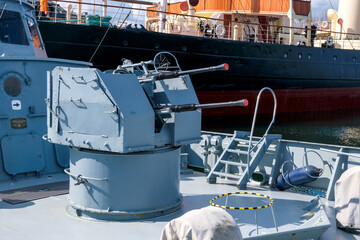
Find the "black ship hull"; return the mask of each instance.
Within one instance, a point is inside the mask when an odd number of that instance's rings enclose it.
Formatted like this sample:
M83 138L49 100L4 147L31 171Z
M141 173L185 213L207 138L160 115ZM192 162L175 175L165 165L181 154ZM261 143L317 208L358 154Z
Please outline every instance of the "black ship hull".
M153 59L154 55L161 51L169 51L176 56L183 70L205 67L227 62L230 67L229 71L208 73L191 76L193 83L200 102L204 103L236 100L242 98L248 98L250 103L248 108L224 108L203 111L204 116L244 115L252 113L258 91L263 87L269 87L275 90L278 100L278 113L306 113L360 108L360 52L356 51L329 48L325 48L236 41L170 34L164 34L138 29L124 29L110 28L105 36L107 28L96 26L90 26L56 23L40 22L39 26L46 46L47 53L51 57L88 61L92 58L93 66L103 70L114 69L121 64L123 58L136 62ZM271 113L273 104L270 95L265 95L262 104L261 113ZM102 44L98 47L104 37Z

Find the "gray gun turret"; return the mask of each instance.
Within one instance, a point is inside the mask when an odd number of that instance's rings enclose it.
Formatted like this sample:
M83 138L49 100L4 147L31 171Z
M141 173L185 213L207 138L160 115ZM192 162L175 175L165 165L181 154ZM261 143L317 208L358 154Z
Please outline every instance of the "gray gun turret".
M168 53L157 54L153 61L147 61L134 64L127 60L114 71L102 72L96 69L65 68L61 67L55 68L49 76L49 91L48 102L49 106L48 115L49 124L48 135L51 142L87 149L119 153L126 153L150 150L166 146L177 146L198 141L201 134L201 113L200 109L235 106L247 106L247 99L232 102L200 104L188 74L195 74L212 71L222 71L230 69L227 63L216 66L184 71L180 68L175 57L171 61L177 63L171 67L167 57L172 55Z
M201 109L214 107L247 106L247 100L223 103L199 104L196 94L188 74L229 69L227 63L217 66L186 71L182 71L179 66L171 67L165 56L158 54L153 61L132 64L128 61L114 71L101 72L97 69L87 68L56 67L48 76L48 95L47 99L48 109L48 141L70 147L70 168L65 171L70 177L70 190L68 211L72 216L105 220L136 220L164 215L175 211L181 207L182 198L179 187L181 146L201 141ZM146 66L154 62L154 69ZM136 198L128 197L123 196L136 196ZM175 57L172 61L177 62Z

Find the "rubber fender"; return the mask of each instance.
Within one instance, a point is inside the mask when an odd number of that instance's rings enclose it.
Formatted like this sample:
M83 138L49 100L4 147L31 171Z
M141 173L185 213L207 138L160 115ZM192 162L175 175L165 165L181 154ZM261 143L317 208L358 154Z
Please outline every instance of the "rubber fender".
M321 174L323 170L312 165L310 165L300 168L281 174L277 177L276 184L276 188L277 188L282 191L296 185L302 185L311 182L315 181L320 174Z

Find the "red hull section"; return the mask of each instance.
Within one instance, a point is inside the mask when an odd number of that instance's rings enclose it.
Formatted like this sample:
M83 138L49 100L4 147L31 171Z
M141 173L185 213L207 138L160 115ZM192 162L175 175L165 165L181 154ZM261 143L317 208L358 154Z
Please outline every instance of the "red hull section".
M310 112L329 111L343 109L351 109L360 108L360 88L318 88L314 89L274 90L276 95L278 104L277 113L295 113ZM242 91L218 91L196 92L200 103L222 102L231 101L242 99L248 99L249 103L248 107L232 107L226 108L204 109L203 112L203 116L231 116L253 114L256 102L256 98L259 91L247 90ZM259 114L271 114L273 110L273 102L272 95L268 92L265 91L260 101L259 110Z

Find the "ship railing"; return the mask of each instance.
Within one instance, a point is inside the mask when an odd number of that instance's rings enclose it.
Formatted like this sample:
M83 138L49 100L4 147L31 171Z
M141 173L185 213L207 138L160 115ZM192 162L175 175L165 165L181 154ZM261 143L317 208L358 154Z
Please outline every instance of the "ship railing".
M327 47L343 49L358 50L360 50L360 35L358 34L347 34L343 37L332 37L333 33L332 35L328 34L330 35L326 37L319 37L315 38L315 42L314 46L317 47L323 47L327 48Z
M112 2L118 5L109 4L101 4L92 2L80 1L58 0L58 1L48 1L48 11L45 13L37 11L37 15L40 21L52 21L70 24L76 24L93 25L116 28L137 29L171 34L188 35L207 38L214 38L238 41L257 42L277 44L286 44L303 45L319 47L330 47L356 49L360 49L360 34L351 33L347 34L332 31L325 29L319 29L315 30L307 29L299 23L294 27L275 25L269 22L265 23L258 23L254 19L241 17L237 17L238 13L233 13L233 20L227 20L202 16L193 16L169 12L164 12L153 8L149 9L149 5L154 5L154 3L144 4L133 4L122 2ZM166 14L165 22L160 20L162 14ZM315 37L320 32L322 37ZM102 0L106 3L107 0Z

